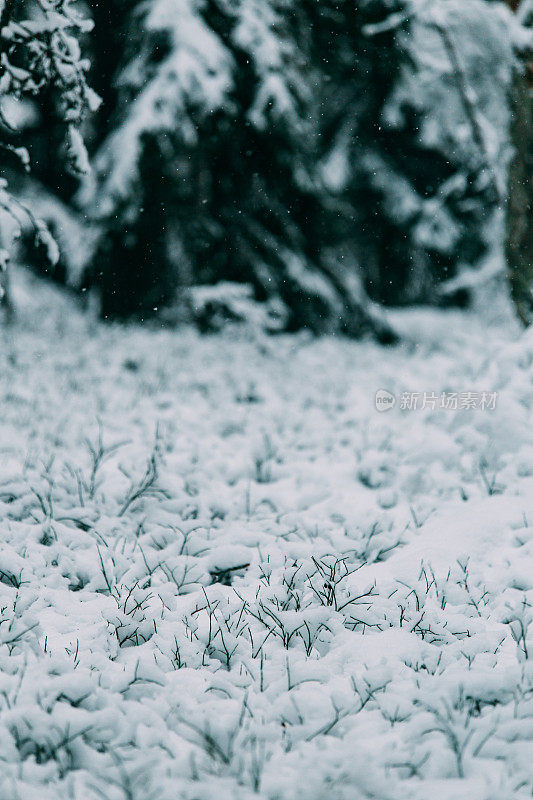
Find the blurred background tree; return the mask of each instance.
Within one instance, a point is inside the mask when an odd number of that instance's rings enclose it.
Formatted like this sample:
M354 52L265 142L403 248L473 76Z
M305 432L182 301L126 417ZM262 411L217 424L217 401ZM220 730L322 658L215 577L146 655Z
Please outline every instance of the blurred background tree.
M85 4L97 27L85 43L92 60L91 83L104 101L85 129L95 172L81 185L58 169L61 140L53 102L43 95L24 133L34 157L40 185L20 181L20 194L32 194L57 235L62 257L52 276L76 289L92 289L99 294L102 317L109 319L144 319L188 303L188 313L198 317L196 285L212 286L208 304L231 315L236 283L244 285L268 311L266 318L275 329L372 333L387 342L394 338L380 310L381 306L420 303L467 305L476 280L502 263L503 213L509 157L510 91L515 71L516 24L503 4L486 0L299 0L110 0ZM26 253L40 269L44 260ZM204 303L201 326L209 327Z
M49 264L57 262L59 256L56 245L45 224L20 197L20 177L17 173L17 166L26 174L33 162L59 192L56 176L59 162L63 176L68 173L78 176L88 170L88 158L79 128L87 108L96 109L99 101L87 84L85 77L88 65L82 58L78 38L92 28L92 22L79 13L71 0L0 0L0 148L4 154L3 173L0 183L0 272L4 273L0 286L0 298L9 315L11 308L7 276L7 267L13 238L24 228L30 226L36 249L41 250ZM40 144L49 137L58 158L54 170L44 156ZM42 117L37 124L38 109L42 109ZM27 136L21 138L21 129L26 129Z
M533 54L528 41L523 53L525 65L525 69L518 72L514 79L512 98L513 121L511 128L511 138L514 151L509 172L508 200L506 218L506 255L512 295L519 317L524 325L529 325L533 319L533 61L529 60ZM519 17L523 25L530 24L533 19L533 4L528 0L508 0L508 4Z
M396 30L387 28L373 40L363 34L364 25L380 23L403 8L402 2L327 3L245 2L207 2L201 6L187 1L154 0L134 10L129 30L133 56L119 73L119 106L124 109L95 157L96 179L90 206L100 216L105 231L91 271L101 285L105 316L151 315L171 298L171 293L195 283L242 282L252 285L257 300L271 301L286 329L341 330L357 334L369 329L387 337L385 328L365 298L353 247L353 208L329 189L321 168L334 132L338 83L349 82L351 96L367 91L375 117L395 78L403 52L395 44ZM121 269L139 292L125 297Z

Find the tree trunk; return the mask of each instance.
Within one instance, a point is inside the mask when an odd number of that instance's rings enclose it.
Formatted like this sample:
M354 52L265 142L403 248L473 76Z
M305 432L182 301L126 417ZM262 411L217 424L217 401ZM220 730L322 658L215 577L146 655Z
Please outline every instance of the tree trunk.
M0 318L9 323L13 321L14 313L14 308L11 296L9 274L9 269L0 272Z
M511 136L514 152L509 172L506 217L506 257L512 297L519 317L523 324L527 326L533 322L533 66L530 62L527 66L526 75L517 76L513 91L513 102ZM517 10L520 4L519 0L506 0L513 10Z
M533 101L531 88L527 79L519 75L514 86L513 107L512 142L514 153L509 173L508 196L506 215L506 256L512 297L517 309L518 316L524 325L529 325L533 320Z

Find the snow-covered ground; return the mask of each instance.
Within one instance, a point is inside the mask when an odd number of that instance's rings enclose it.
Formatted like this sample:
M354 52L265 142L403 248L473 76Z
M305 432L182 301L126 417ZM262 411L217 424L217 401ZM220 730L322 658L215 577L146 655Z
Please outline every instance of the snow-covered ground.
M397 317L407 336L403 345L387 351L373 344L303 336L268 338L241 333L202 338L194 333L100 326L46 287L28 288L28 277L16 279L20 321L0 334L0 800L267 800L405 800L500 800L532 797L533 786L533 331L522 335L466 314L423 311ZM436 393L473 392L479 406L483 392L498 393L496 409L401 409L403 392ZM378 414L373 399L380 388L398 397L394 410Z

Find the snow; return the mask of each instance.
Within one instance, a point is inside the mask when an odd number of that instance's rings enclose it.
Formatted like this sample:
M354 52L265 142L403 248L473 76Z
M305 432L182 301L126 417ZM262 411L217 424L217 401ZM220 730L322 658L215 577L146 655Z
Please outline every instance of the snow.
M72 301L19 271L13 274L18 322L0 331L0 532L0 797L4 800L118 800L297 799L496 800L532 797L533 597L533 332L518 332L503 316L421 310L393 314L404 343L389 350L367 342L301 335L267 337L241 325L205 338L190 330L103 326L80 312ZM495 410L403 409L399 400L403 392L498 392ZM380 388L399 398L393 409L380 414L373 404Z

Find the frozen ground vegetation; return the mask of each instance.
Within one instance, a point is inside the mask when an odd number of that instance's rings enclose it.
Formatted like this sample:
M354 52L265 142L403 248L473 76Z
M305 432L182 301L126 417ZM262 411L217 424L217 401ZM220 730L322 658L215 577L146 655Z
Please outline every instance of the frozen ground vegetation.
M533 683L533 335L487 325L472 314L421 311L395 315L404 343L387 351L369 342L231 333L202 338L196 333L101 326L78 314L67 299L31 289L19 275L14 290L20 312L16 325L1 332L0 509L0 797L4 800L299 800L427 800L506 800L532 797ZM401 392L498 391L495 410L374 410L377 389Z

